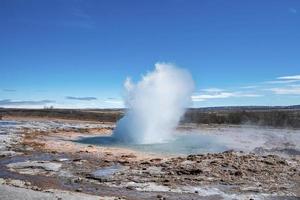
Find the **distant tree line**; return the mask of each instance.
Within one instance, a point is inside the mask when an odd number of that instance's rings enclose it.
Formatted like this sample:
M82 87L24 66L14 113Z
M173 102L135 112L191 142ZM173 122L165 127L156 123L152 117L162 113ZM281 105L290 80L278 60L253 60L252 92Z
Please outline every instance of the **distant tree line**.
M76 109L58 109L50 108L52 109L46 108L48 109L0 109L0 115L7 116L28 117L41 117L66 119L81 120L93 121L110 122L115 122L122 117L123 113L118 110L109 109L105 109L97 111L84 110Z

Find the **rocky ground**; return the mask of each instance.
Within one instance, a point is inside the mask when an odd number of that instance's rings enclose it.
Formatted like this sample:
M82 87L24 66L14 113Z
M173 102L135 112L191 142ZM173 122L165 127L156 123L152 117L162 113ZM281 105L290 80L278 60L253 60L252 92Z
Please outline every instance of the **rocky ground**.
M289 154L284 155L261 148L255 148L255 151L250 152L230 151L195 155L177 156L143 153L128 149L104 147L73 142L78 138L99 135L110 135L115 124L64 120L17 119L3 119L10 121L0 124L0 199L298 199L300 195L300 159L297 148L290 149Z

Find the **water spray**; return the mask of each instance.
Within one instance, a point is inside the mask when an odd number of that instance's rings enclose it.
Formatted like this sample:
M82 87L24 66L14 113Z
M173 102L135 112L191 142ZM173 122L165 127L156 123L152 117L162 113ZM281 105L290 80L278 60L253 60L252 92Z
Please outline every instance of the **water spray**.
M194 89L194 82L189 72L185 69L179 68L172 64L162 63L157 63L155 66L155 70L146 74L139 82L135 84L128 77L124 84L125 90L125 103L128 108L124 117L118 121L113 137L120 142L129 143L148 144L165 142L171 139L171 135L178 124L182 115L191 102L191 96Z

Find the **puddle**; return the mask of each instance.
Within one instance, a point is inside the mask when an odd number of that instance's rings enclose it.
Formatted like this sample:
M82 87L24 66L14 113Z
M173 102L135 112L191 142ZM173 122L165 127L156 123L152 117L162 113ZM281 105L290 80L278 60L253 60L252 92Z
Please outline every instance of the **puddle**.
M111 165L113 166L105 167L101 168L97 170L90 174L94 178L98 178L109 177L116 173L117 172L124 170L124 167L120 165Z
M14 126L19 124L21 124L15 121L4 121L0 120L0 126Z

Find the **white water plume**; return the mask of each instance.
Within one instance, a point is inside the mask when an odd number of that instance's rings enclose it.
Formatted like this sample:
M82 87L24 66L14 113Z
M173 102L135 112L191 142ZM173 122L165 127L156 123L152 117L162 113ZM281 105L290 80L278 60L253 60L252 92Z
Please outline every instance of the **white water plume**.
M163 63L156 63L154 71L149 73L142 77L142 80L135 84L128 78L125 82L125 102L128 109L125 115L118 123L113 135L114 138L121 142L146 144L149 143L159 143L164 142L170 139L172 131L176 128L181 117L184 113L186 107L190 105L191 101L191 96L194 89L194 83L190 74L187 70L179 68L171 64Z

